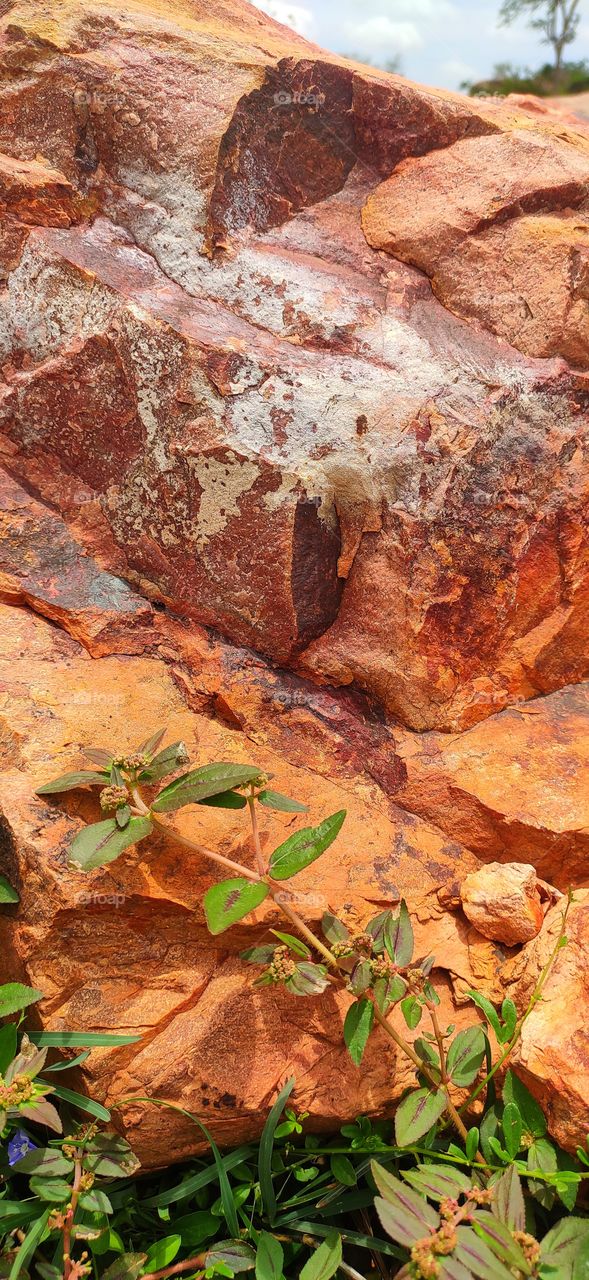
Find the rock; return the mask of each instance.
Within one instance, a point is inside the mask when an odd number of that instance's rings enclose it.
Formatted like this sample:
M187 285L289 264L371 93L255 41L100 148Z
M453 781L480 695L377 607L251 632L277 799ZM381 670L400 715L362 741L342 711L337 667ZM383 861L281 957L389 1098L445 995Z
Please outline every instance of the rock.
M315 1128L331 1128L360 1111L387 1115L413 1076L378 1032L360 1070L350 1068L340 1039L346 995L296 1004L284 992L254 990L237 953L279 920L267 906L231 933L211 941L200 906L212 867L159 835L88 877L66 866L70 838L95 813L90 796L71 792L58 802L34 796L38 783L77 762L87 742L113 737L131 747L159 722L186 740L196 759L254 759L318 818L345 807L349 814L337 844L297 882L297 897L313 929L327 904L359 924L404 894L414 918L418 951L434 953L443 1024L469 1025L473 985L498 1002L517 986L519 1008L537 977L547 922L516 959L473 928L460 911L460 884L484 862L528 862L557 885L586 884L589 822L582 786L587 763L587 430L585 232L588 144L584 133L520 105L487 103L425 88L322 52L240 0L210 6L97 4L46 6L15 0L0 20L0 453L8 474L0 487L2 870L20 886L22 902L0 916L0 945L11 974L42 988L41 1026L137 1031L140 1044L92 1054L79 1079L101 1099L153 1095L192 1109L227 1146L256 1137L279 1084L296 1075L294 1101ZM148 1168L202 1149L202 1140L183 1117L125 1103L120 1120ZM227 856L253 857L246 832L227 812L197 808L177 820ZM265 848L275 847L297 820L272 813ZM550 1066L540 1084L559 1127L558 1078ZM522 273L533 244L534 285ZM494 272L507 303L489 293Z
M407 778L396 797L411 810L422 814L456 839L464 841L482 860L509 863L524 858L545 878L565 891L570 884L585 885L589 871L589 683L583 683L504 711L460 735L408 735L404 742L398 734L398 749L407 767Z
M586 1009L589 992L586 957L589 934L589 891L577 892L566 922L567 945L557 954L542 992L542 998L525 1022L515 1061L515 1070L543 1107L551 1134L564 1149L574 1153L579 1144L584 1147L589 1125L589 1092L587 1038L581 1011ZM544 927L538 937L524 949L512 976L518 979L512 993L523 1010L531 998L539 971L547 962L553 952L561 929L562 907L554 906L547 916Z
M587 344L583 220L589 153L584 134L522 105L490 103L433 90L326 54L238 0L226 0L219 14L145 2L132 22L124 5L38 8L32 0L15 0L3 20L4 109L0 123L4 201L0 249L8 284L0 295L0 421L10 473L58 509L89 553L151 597L320 683L358 688L412 729L462 730L517 700L548 692L587 677L586 384L580 372ZM529 281L530 245L538 268Z
M468 875L461 884L460 891L463 911L472 925L486 938L512 946L529 941L539 933L544 917L535 868L526 864L514 863L503 864L490 863Z

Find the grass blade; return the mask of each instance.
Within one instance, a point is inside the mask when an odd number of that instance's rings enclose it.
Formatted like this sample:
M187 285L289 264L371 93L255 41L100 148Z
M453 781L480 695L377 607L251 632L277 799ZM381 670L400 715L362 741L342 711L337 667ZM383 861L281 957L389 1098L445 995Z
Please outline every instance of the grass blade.
M124 1035L88 1032L70 1032L66 1031L56 1032L45 1031L41 1032L28 1032L31 1041L38 1046L45 1047L87 1048L98 1047L113 1047L131 1044L139 1041L142 1037L138 1035Z
M104 1107L93 1099L80 1094L62 1086L58 1085L53 1087L53 1096L57 1096L62 1100L84 1111L98 1119L105 1121L109 1121L111 1117L110 1112Z
M262 1202L271 1226L274 1222L277 1206L272 1175L272 1160L275 1132L286 1103L295 1085L295 1077L290 1077L285 1083L271 1109L264 1126L260 1141L259 1149L258 1172Z

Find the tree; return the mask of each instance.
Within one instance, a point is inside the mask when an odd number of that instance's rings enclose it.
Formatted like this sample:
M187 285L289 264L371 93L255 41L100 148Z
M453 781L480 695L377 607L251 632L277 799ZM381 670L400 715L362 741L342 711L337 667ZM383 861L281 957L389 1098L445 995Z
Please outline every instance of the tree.
M580 0L503 0L500 12L500 21L502 25L508 24L523 15L530 15L529 25L542 33L543 42L552 45L554 52L554 73L560 73L563 63L563 56L566 46L574 41L580 19L579 8Z

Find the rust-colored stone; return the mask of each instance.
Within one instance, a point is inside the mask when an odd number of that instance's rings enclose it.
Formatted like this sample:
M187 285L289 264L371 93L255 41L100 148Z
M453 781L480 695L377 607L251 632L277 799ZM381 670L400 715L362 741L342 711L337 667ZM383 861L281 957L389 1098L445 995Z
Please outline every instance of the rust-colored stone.
M562 687L587 675L586 386L577 373L586 349L584 206L589 158L584 133L520 105L484 102L418 86L322 52L238 0L220 7L144 4L136 22L113 0L95 10L71 1L39 11L33 0L17 0L3 20L2 62L7 81L0 121L5 199L0 251L7 287L0 296L1 416L12 472L57 508L104 567L133 579L144 593L321 682L359 687L411 728L454 730L473 724L515 700ZM528 316L519 296L532 241L537 267ZM419 272L390 256L392 252L424 268L441 300ZM387 232L390 200L396 232ZM392 197L402 191L402 218Z

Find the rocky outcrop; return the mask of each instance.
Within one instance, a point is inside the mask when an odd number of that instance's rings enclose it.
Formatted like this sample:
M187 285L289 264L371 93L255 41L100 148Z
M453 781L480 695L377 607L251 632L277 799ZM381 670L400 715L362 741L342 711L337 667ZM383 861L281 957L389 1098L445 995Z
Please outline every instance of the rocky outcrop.
M361 1074L345 1062L340 1036L345 999L294 1006L290 995L252 991L236 952L275 921L268 911L212 943L199 906L211 872L159 837L88 877L67 871L67 843L91 811L89 797L77 792L60 804L34 797L34 788L101 737L130 745L165 721L198 758L254 759L317 816L349 809L339 842L299 883L312 927L328 904L359 921L405 894L423 952L435 952L443 1018L460 1026L473 1016L466 992L475 985L496 1001L514 990L523 1009L554 915L519 953L477 932L461 910L460 884L483 863L527 863L560 888L588 883L586 798L588 653L586 227L589 169L587 132L524 103L487 103L431 90L321 52L241 1L136 6L14 1L0 19L0 455L6 470L0 490L2 649L2 871L20 884L21 907L2 909L0 940L10 969L46 992L39 1016L48 1025L137 1031L140 1045L93 1056L83 1068L87 1085L110 1102L140 1092L195 1110L225 1145L256 1135L278 1082L295 1073L296 1104L327 1129L358 1111L389 1111L411 1077L376 1035ZM200 1140L182 1119L127 1105L122 1119L147 1167L195 1150ZM230 814L192 810L188 821L222 851L251 850ZM531 1087L550 1101L561 1083L525 1042L521 1060ZM577 1097L573 1127L549 1101L555 1135L572 1147L588 1120ZM272 816L267 842L282 840L292 818Z
M291 886L298 906L315 929L326 907L358 925L404 894L412 908L418 952L436 954L434 978L442 999L441 1016L461 1028L473 1020L467 992L473 985L498 1002L517 982L525 1008L526 986L541 969L531 942L514 962L514 950L487 940L461 912L460 879L477 879L478 853L446 833L440 825L408 809L409 735L399 742L365 704L347 694L317 690L293 674L277 672L253 653L228 646L196 626L154 608L84 554L61 520L5 477L0 490L1 525L0 580L2 648L0 659L0 870L19 888L21 903L0 912L3 976L26 979L46 994L39 1011L43 1025L58 1029L118 1030L141 1036L137 1046L93 1052L80 1081L108 1103L135 1096L156 1096L192 1110L211 1127L218 1141L228 1145L256 1136L278 1084L292 1072L296 1077L295 1105L310 1112L310 1126L329 1129L361 1110L387 1114L411 1080L411 1070L376 1032L360 1072L345 1059L341 1037L346 995L297 1002L285 991L255 990L238 953L279 921L265 905L252 919L213 940L207 931L200 902L215 877L214 867L161 837L153 837L105 868L86 874L68 868L68 844L83 822L96 819L95 797L78 790L55 800L34 796L35 786L76 763L87 744L117 741L124 750L165 722L173 738L184 738L194 760L254 761L274 775L276 787L308 804L314 821L345 807L349 813L336 845ZM119 1117L146 1167L187 1155L202 1144L187 1120L143 1105L127 1103ZM178 829L230 856L252 860L246 827L237 816L220 810L191 808L176 815ZM297 817L268 813L263 839L268 850L284 839ZM544 1097L560 1086L552 1076L540 1082Z
M586 300L583 228L589 156L586 135L517 105L489 103L433 91L323 53L238 0L211 15L203 5L144 8L131 23L124 7L67 4L40 12L31 0L17 0L3 19L2 57L6 76L0 126L1 256L8 285L0 297L1 423L10 471L58 508L102 565L131 579L146 593L322 683L356 686L413 728L461 729L517 700L552 691L587 675L586 466Z

